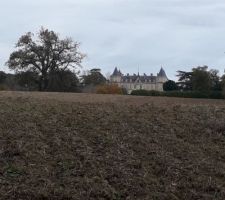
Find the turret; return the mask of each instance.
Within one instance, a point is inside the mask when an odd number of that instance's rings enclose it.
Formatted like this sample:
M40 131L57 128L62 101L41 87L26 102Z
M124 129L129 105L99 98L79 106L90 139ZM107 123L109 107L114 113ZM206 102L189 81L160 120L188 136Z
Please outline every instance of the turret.
M163 68L161 67L160 71L157 75L157 82L164 83L167 81L168 81L167 75L166 74Z
M117 69L117 66L114 70L113 74L110 76L110 81L114 83L120 83L122 78L122 72L121 74L120 70Z

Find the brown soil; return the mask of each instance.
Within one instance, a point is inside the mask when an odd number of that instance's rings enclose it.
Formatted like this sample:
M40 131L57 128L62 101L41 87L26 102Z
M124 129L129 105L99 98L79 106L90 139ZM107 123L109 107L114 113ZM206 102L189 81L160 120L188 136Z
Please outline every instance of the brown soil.
M20 199L24 200L33 199L156 199L163 200L180 199L225 200L225 101L219 100L183 99L159 97L142 97L103 95L81 94L44 93L0 92L0 199Z

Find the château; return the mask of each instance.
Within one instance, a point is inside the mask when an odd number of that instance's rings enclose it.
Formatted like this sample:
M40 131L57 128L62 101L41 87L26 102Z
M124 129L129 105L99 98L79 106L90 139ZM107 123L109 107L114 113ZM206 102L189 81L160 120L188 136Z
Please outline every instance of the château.
M163 68L162 67L156 77L153 74L147 75L145 73L142 75L138 74L128 75L130 74L123 75L120 70L116 67L114 70L113 74L110 77L110 82L119 86L126 89L129 95L133 90L139 90L141 89L146 90L150 90L163 91L163 83L164 83L169 80L168 79L166 74Z

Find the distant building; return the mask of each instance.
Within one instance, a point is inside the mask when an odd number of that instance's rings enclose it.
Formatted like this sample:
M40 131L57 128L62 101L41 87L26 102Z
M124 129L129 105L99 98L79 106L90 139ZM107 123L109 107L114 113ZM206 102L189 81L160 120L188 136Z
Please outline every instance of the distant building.
M155 77L153 74L149 75L143 74L144 75L135 74L131 75L127 74L128 75L123 75L120 70L116 69L118 68L116 67L113 73L110 77L110 82L116 84L121 87L125 88L129 94L134 90L139 90L141 89L146 90L150 90L163 91L163 83L164 83L169 80L168 79L166 74L163 68L161 68L159 73Z

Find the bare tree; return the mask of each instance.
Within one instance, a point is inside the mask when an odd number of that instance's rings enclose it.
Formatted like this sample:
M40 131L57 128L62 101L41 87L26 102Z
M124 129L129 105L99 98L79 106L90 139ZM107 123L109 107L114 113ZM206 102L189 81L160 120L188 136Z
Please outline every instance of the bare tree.
M39 81L39 90L42 91L46 89L48 85L49 73L55 70L65 70L69 68L75 68L82 65L81 63L85 55L78 51L79 43L75 42L70 38L60 39L58 34L53 31L48 31L50 30L42 28L38 33L36 39L34 34L30 32L27 33L20 38L16 45L16 50L11 54L7 64L9 68L18 71L26 71L28 70L37 72L40 76Z

